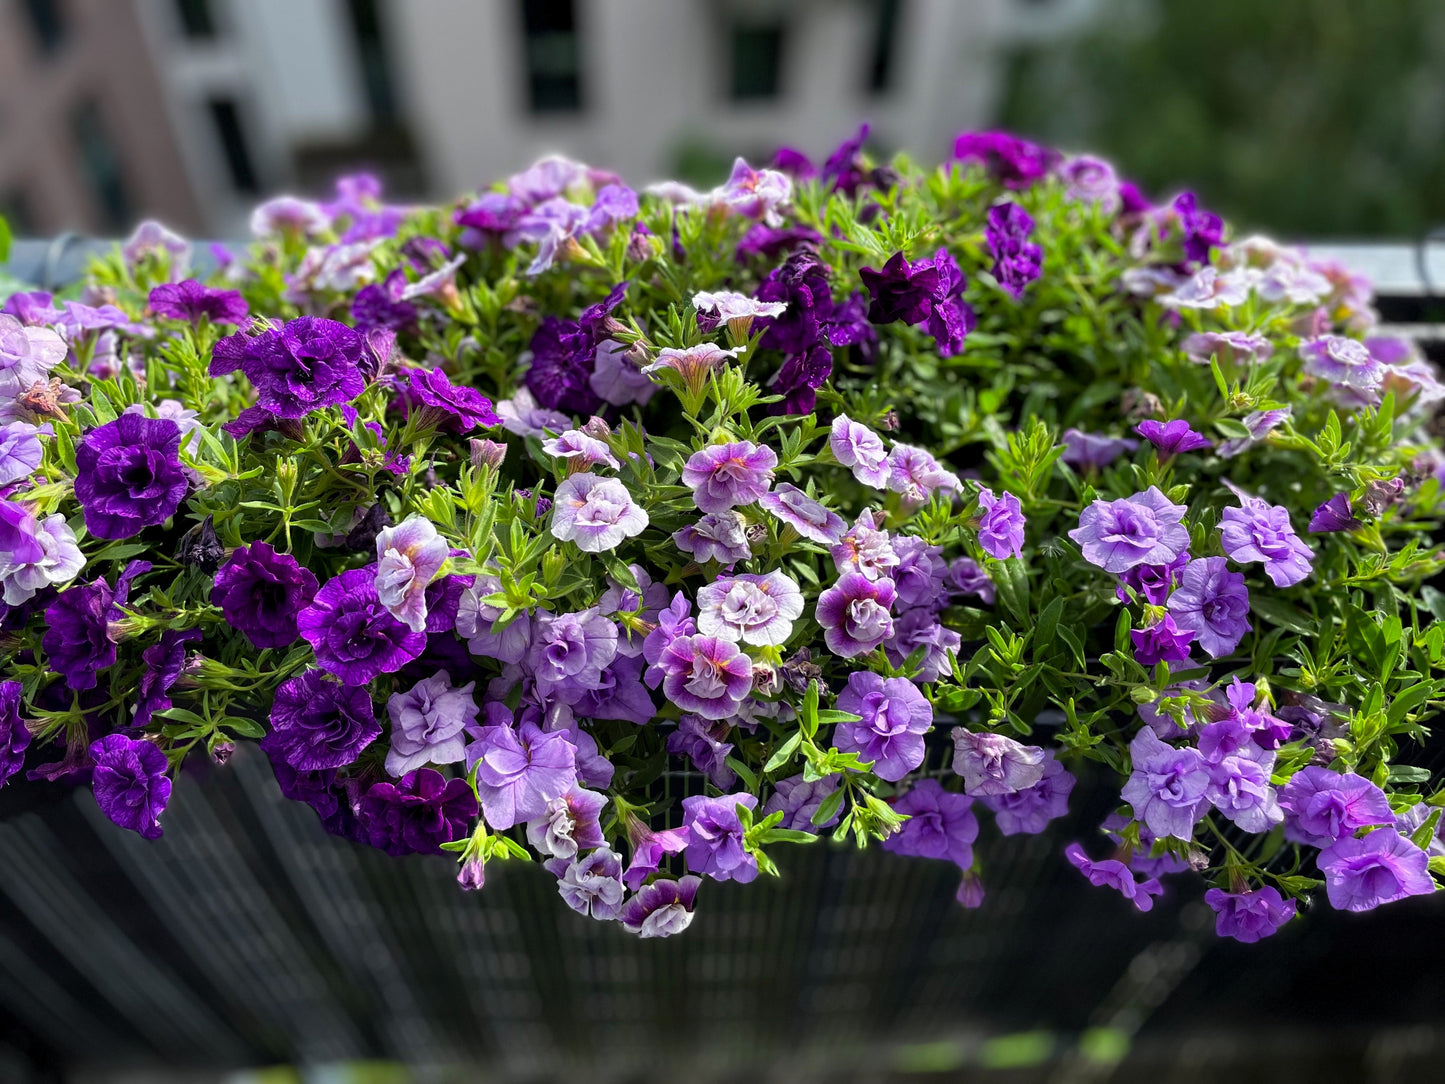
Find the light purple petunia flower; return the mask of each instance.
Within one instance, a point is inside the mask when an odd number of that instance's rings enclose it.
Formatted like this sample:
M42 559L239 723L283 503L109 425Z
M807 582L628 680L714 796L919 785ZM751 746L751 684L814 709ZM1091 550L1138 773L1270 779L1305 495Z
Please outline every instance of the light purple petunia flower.
M883 849L895 854L952 861L962 870L973 866L973 845L979 834L978 820L972 809L973 799L965 795L945 790L937 779L923 777L905 794L891 802L894 812L908 816L900 830L883 841Z
M632 346L605 338L596 348L594 367L587 381L592 392L605 402L617 406L624 406L632 404L645 405L656 392L657 386L631 359Z
M671 854L682 854L688 843L691 831L686 827L654 831L636 817L628 816L626 820L628 838L633 848L633 858L623 875L624 882L630 890L636 891L648 877L657 872L664 857Z
M835 458L843 466L848 467L859 482L877 489L887 488L891 472L888 462L888 454L881 438L866 426L849 418L845 413L834 418L830 431L830 448Z
M840 576L835 584L821 593L816 604L815 617L824 630L826 646L832 653L844 658L852 658L872 650L893 635L894 625L890 610L897 594L893 581L885 576L872 581L859 572L847 572Z
M619 638L616 624L592 608L584 611L555 615L540 611L533 615L530 645L523 665L531 672L540 694L570 703L577 701L585 692L600 688L603 683L602 673L617 656Z
M1264 439L1269 433L1292 416L1292 407L1274 409L1252 412L1241 421L1249 435L1242 438L1235 438L1218 445L1218 454L1224 458L1233 458Z
M703 513L721 513L735 507L755 503L771 488L778 459L770 448L757 446L748 440L708 446L693 454L684 466L681 479L692 490L696 505Z
M391 722L390 746L385 763L387 773L397 778L428 764L447 765L464 760L467 738L465 727L476 723L479 710L473 696L475 681L454 688L447 672L440 670L433 675L418 682L406 691L392 694L387 701L387 712Z
M1065 451L1061 458L1063 462L1079 468L1096 469L1106 466L1122 455L1138 447L1138 441L1125 437L1111 437L1101 434L1088 433L1075 428L1069 428L1064 431L1061 438L1065 446Z
M1112 215L1121 208L1120 181L1111 163L1096 157L1081 155L1067 160L1059 168L1059 176L1066 186L1066 194L1069 199L1079 202L1097 204L1101 210Z
M572 419L565 413L540 407L533 394L524 384L516 388L511 398L497 402L495 409L503 428L519 436L543 436L548 432L561 432L571 427Z
M1300 345L1299 352L1304 361L1304 371L1337 385L1367 391L1377 389L1385 376L1385 367L1361 341L1342 336L1328 335L1306 341Z
M587 470L600 462L616 470L621 466L606 442L580 430L569 429L558 436L546 439L542 443L543 450L553 457L566 459L569 471Z
M729 179L712 194L715 202L745 217L762 220L773 227L782 223L777 209L791 198L792 182L786 174L772 170L755 170L742 157L735 160Z
M660 674L665 697L683 710L713 720L729 718L752 689L752 667L750 658L733 643L718 637L695 634L674 637L657 655L653 669Z
M1266 886L1259 889L1229 894L1218 888L1210 888L1204 895L1205 903L1216 912L1216 932L1218 936L1231 938L1242 943L1254 943L1271 935L1295 917L1298 907L1294 900L1285 900L1274 886Z
M0 487L32 476L43 461L44 449L39 437L42 429L22 421L13 421L0 427Z
M742 516L733 509L718 513L708 513L701 517L696 524L689 525L673 533L672 537L679 550L691 555L700 565L712 560L727 565L750 558L751 553Z
M1293 841L1324 848L1337 840L1352 836L1359 828L1393 824L1394 819L1387 795L1372 782L1354 773L1338 773L1319 766L1309 766L1296 773L1281 789L1279 799L1285 814L1285 835Z
M1309 533L1329 533L1354 530L1362 526L1361 521L1354 516L1349 493L1344 492L1336 494L1316 508L1311 518L1308 528Z
M864 510L856 522L830 550L836 569L840 574L855 570L870 579L889 577L900 562L900 558L887 531L877 527L880 517L871 510Z
M40 521L28 512L19 517L19 536L6 545L0 546L0 585L3 589L3 602L9 606L18 606L30 600L42 589L67 583L80 574L86 564L86 558L78 546L74 532L69 526L63 514L57 512ZM7 502L3 505L6 510L21 507ZM5 535L4 524L0 524L0 536Z
M571 475L559 485L555 493L550 530L553 536L562 541L574 541L582 552L595 553L612 550L624 540L642 532L650 522L647 512L635 504L625 485L615 478L606 478L588 473Z
M726 291L712 292L703 291L693 294L692 304L700 316L699 324L704 333L709 333L715 325L726 324L735 342L746 339L756 318L771 319L782 315L788 308L787 301L764 301L739 293Z
M1180 418L1162 423L1156 420L1144 420L1134 430L1159 449L1161 456L1167 458L1186 452L1210 448L1212 443L1201 434L1193 430L1187 421Z
M985 795L980 800L994 813L995 823L1002 835L1042 833L1050 821L1067 814L1069 796L1077 781L1059 762L1051 749L1044 752L1041 777L1033 785L1016 791Z
M605 846L605 840L600 823L600 815L607 802L606 795L574 786L566 794L549 800L544 814L527 822L527 841L540 854L569 861L575 858L579 852ZM621 867L619 862L616 874L620 883Z
M626 929L644 939L673 936L686 930L692 921L696 895L702 880L695 876L685 876L678 880L659 880L640 889L623 905L620 918Z
M1017 203L1010 201L990 207L987 215L986 244L993 260L992 275L1000 287L1015 298L1021 298L1028 284L1039 278L1042 272L1042 248L1028 239L1034 227L1034 219Z
M996 596L996 589L990 577L972 558L960 557L950 563L946 579L946 587L954 594L966 597L971 595L976 597L986 605L992 605Z
M840 751L857 753L864 761L874 761L872 771L881 779L897 781L919 766L924 758L924 735L933 725L933 707L914 684L905 678L884 678L872 672L861 671L850 674L846 687L837 696L837 709L860 717L859 721L837 723L833 741Z
M737 779L736 773L726 762L734 747L731 743L723 740L733 729L729 720L710 721L693 714L683 714L679 720L677 729L667 736L666 749L670 755L688 757L696 770L707 776L709 781L720 790L726 791L733 787Z
M982 488L978 496L981 515L978 528L978 540L984 551L996 559L1003 560L1010 556L1021 557L1024 537L1025 520L1019 500L1014 494L1006 492L1000 497L996 496L991 489Z
M1199 751L1190 747L1171 747L1158 738L1152 729L1144 728L1131 741L1130 748L1134 771L1122 791L1122 797L1133 807L1136 817L1158 837L1169 836L1187 841L1192 837L1193 826L1204 814L1210 802L1206 793L1211 782L1208 767Z
M1338 910L1363 911L1413 895L1433 894L1437 887L1428 870L1428 854L1390 827L1371 832L1362 838L1346 836L1329 845L1318 855L1317 864L1326 883L1326 893L1331 905Z
M1129 497L1108 502L1096 499L1080 514L1080 526L1068 532L1069 537L1080 545L1085 559L1109 572L1119 574L1138 565L1167 565L1178 557L1189 545L1189 530L1181 523L1187 507L1172 504L1157 487L1152 486L1147 490Z
M1142 913L1152 910L1153 897L1162 895L1163 888L1155 876L1137 882L1134 873L1127 864L1116 859L1090 860L1079 843L1075 842L1067 846L1064 853L1068 861L1082 872L1094 887L1109 887L1117 891L1136 906Z
M1204 332L1194 333L1186 337L1181 344L1181 348L1190 359L1201 364L1208 365L1211 359L1216 357L1225 362L1233 362L1243 360L1266 360L1273 354L1273 346L1268 339L1262 336L1243 332L1232 331L1228 332Z
M829 775L815 781L807 781L801 774L776 781L774 791L763 808L763 816L780 811L785 814L777 827L789 830L802 831L817 835L823 829L831 827L837 823L842 809L836 811L820 825L813 825L812 818L827 798L837 791L842 779L841 775Z
M1266 833L1284 818L1276 793L1270 782L1273 754L1268 754L1264 763L1252 756L1226 756L1213 761L1209 765L1210 783L1207 791L1210 803L1226 817L1248 833Z
M640 370L641 374L652 377L670 369L678 373L684 386L694 394L699 393L713 374L721 371L729 360L736 357L740 348L724 349L713 343L707 342L685 349L664 348L659 351L654 361Z
M487 826L497 831L543 816L552 800L566 795L577 784L576 747L563 732L544 733L535 723L525 722L518 728L503 724L483 726L478 730L474 747L478 754L476 762L476 785Z
M375 536L377 559L375 581L378 598L390 614L414 631L425 631L427 623L427 587L439 574L450 554L449 544L426 518L413 514L398 525L384 528Z
M930 544L915 536L898 535L893 538L890 547L898 558L888 575L894 580L899 604L903 607L925 606L932 610L940 609L947 567L942 555L942 547Z
M797 583L781 572L774 571L763 575L744 574L719 580L700 588L697 595L697 622L699 631L706 635L757 645L783 645L791 634L794 620L802 616L804 605L802 593Z
M935 492L958 493L962 487L958 476L945 468L929 453L922 448L896 442L888 455L889 476L887 489L900 493L908 504L922 504Z
M1045 752L1041 747L1025 745L1002 734L973 732L964 727L955 727L951 732L954 748L953 771L964 778L965 792L974 797L1010 794L1033 787L1042 779L1045 767Z
M1223 557L1207 557L1190 561L1181 572L1179 585L1168 598L1168 609L1176 624L1195 633L1199 644L1211 657L1218 658L1233 652L1251 626L1249 619L1249 596L1243 575L1229 570Z
M1291 524L1288 510L1282 506L1271 505L1259 498L1240 496L1241 507L1223 509L1220 526L1222 545L1229 557L1239 563L1264 562L1266 574L1277 587L1286 587L1298 583L1311 574L1314 551L1297 537Z
M958 652L962 643L961 634L943 626L935 610L926 606L915 606L902 613L894 623L894 634L883 643L885 654L891 666L900 667L920 646L925 649L917 663L919 670L911 677L915 682L924 683L932 682L951 669L949 654Z
M568 906L582 915L600 921L612 921L620 919L625 892L621 878L622 866L620 856L604 845L585 855L573 855L570 859L558 857L544 863L545 867L558 878L558 893Z
M759 499L760 506L791 527L804 538L823 545L832 545L839 542L847 528L846 520L790 483L780 483Z
M685 856L688 870L721 881L752 882L759 873L756 858L743 847L744 833L738 811L739 806L755 811L757 804L757 797L747 792L714 797L694 796L684 798L682 802L684 824L689 833Z

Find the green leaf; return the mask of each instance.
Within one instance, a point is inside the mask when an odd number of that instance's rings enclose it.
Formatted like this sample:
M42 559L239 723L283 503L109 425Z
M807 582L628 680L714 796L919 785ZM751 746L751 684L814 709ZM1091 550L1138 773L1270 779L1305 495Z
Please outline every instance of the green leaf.
M771 773L790 761L801 744L802 735L800 731L795 733L781 746L777 749L764 766L764 773Z
M1318 626L1316 621L1284 601L1251 591L1250 600L1250 607L1252 611L1271 623L1301 635L1313 636L1317 631Z
M810 822L814 825L820 827L832 818L840 810L847 788L840 786L823 800L810 818Z

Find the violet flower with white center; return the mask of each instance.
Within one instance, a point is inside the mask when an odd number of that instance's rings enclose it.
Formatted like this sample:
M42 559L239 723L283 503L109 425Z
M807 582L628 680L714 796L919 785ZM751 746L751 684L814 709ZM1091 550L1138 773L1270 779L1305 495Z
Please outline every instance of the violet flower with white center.
M785 815L777 827L789 830L802 831L815 835L838 823L842 807L819 825L812 824L812 818L827 798L835 793L841 782L841 775L831 775L809 782L801 774L776 781L774 791L763 808L764 817L780 810Z
M571 862L580 852L605 846L605 839L600 824L600 815L607 802L606 795L574 786L564 795L551 799L542 815L529 821L526 828L528 843L540 854ZM616 870L620 889L620 861Z
M1292 414L1292 407L1281 408L1252 412L1241 421L1248 432L1248 437L1231 439L1218 445L1218 454L1224 458L1233 458L1267 437L1268 433L1290 418Z
M1156 486L1130 497L1107 502L1097 499L1081 512L1079 527L1068 532L1068 536L1079 544L1086 560L1108 572L1119 574L1138 565L1167 565L1184 552L1190 542L1189 533L1182 520L1187 508L1170 502Z
M902 443L895 443L888 456L889 476L887 486L889 490L900 493L908 504L915 505L925 503L934 492L957 493L963 488L958 476L945 468L929 453L923 449Z
M723 513L732 508L757 502L772 486L778 456L771 449L748 441L737 441L721 444L711 445L692 454L683 468L680 480L693 491L694 503L703 513Z
M18 606L28 601L43 588L62 585L76 578L85 566L86 560L77 543L75 535L62 514L55 513L40 521L27 512L19 521L24 544L0 548L0 584L3 588L3 600L7 606Z
M696 896L701 880L695 876L685 876L678 880L659 880L640 889L624 904L619 918L626 929L644 939L672 936L684 932L692 922Z
M727 182L712 194L713 201L747 218L762 219L768 226L779 226L783 220L776 209L790 200L793 185L788 175L772 170L755 170L740 156L735 162Z
M1018 497L1005 491L1001 497L995 495L991 489L981 488L979 495L980 518L978 526L978 538L981 548L988 554L998 560L1004 560L1010 556L1022 557L1025 522Z
M605 338L596 348L593 371L588 379L589 387L602 401L616 406L645 405L657 391L657 386L630 358L633 347Z
M1075 777L1065 769L1051 750L1045 752L1040 779L1030 787L1007 793L984 795L981 802L994 813L995 823L1002 835L1038 834L1044 831L1050 821L1066 815L1068 811L1068 799L1076 782Z
M816 604L815 617L824 632L826 645L832 653L844 658L852 658L877 648L894 633L894 624L890 611L896 596L895 582L884 576L872 581L859 572L848 572L841 575L835 584L821 593Z
M695 524L684 527L673 533L672 538L679 550L692 556L701 565L713 560L725 565L749 559L751 553L742 516L737 511L731 509L721 512L704 514Z
M1190 561L1181 572L1179 585L1168 598L1168 609L1178 627L1195 632L1199 645L1212 657L1218 658L1231 653L1250 629L1248 592L1243 575L1229 570L1223 557L1207 557Z
M975 797L1009 794L1033 787L1042 779L1045 766L1045 752L1041 747L1025 745L1002 734L972 732L964 727L955 727L951 733L954 749L953 771L964 778L965 793Z
M574 703L587 691L599 688L602 683L602 673L617 655L618 633L616 624L592 610L555 615L539 611L533 616L531 644L524 663L542 695L559 699L565 703Z
M824 545L835 545L842 537L847 528L846 520L790 483L779 483L770 491L758 498L759 505L789 526L805 539Z
M712 720L729 718L752 689L752 661L732 642L711 636L693 634L673 637L658 654L653 669L660 675L663 692L667 699L684 710Z
M554 498L550 531L560 541L573 541L582 552L595 553L612 550L623 541L642 532L649 523L648 513L636 505L624 484L617 479L583 473L570 476L557 487Z
M1137 448L1138 441L1125 437L1118 438L1084 432L1076 428L1069 428L1064 431L1061 438L1067 448L1061 458L1063 462L1075 467L1087 469L1097 469L1108 465L1120 456Z
M502 724L481 727L471 748L476 750L476 786L486 824L499 832L544 815L551 801L568 793L577 784L576 748L563 733L545 733L529 721L516 728Z
M723 791L731 789L737 782L737 775L726 762L735 746L723 740L731 730L731 724L726 720L707 720L692 714L683 714L679 720L677 729L667 736L666 750L670 755L686 757L697 771L705 775L712 785Z
M1207 793L1210 783L1209 768L1199 751L1191 747L1171 747L1159 739L1152 729L1143 728L1130 743L1134 771L1122 791L1122 797L1133 807L1136 817L1158 837L1171 837L1187 841L1192 838L1193 825L1204 815L1209 803Z
M778 317L789 307L786 301L762 301L744 294L727 291L711 292L703 291L694 294L692 300L693 307L700 314L705 314L717 324L726 324L734 341L745 340L755 319Z
M859 572L871 580L891 576L892 570L898 566L900 559L894 548L889 533L878 526L879 515L871 510L866 510L859 515L855 524L830 551L837 571L841 574L848 571Z
M794 620L802 616L804 608L803 595L797 583L780 571L773 571L762 575L744 574L718 580L699 589L697 596L697 627L702 634L755 645L783 645L791 634Z
M1229 557L1238 563L1263 562L1266 574L1277 587L1287 587L1300 582L1311 574L1314 551L1295 535L1287 509L1254 497L1240 496L1240 508L1225 508L1222 513L1220 527L1222 545Z
M556 437L542 441L542 449L554 457L567 459L569 471L573 472L586 470L600 463L617 470L621 466L606 442L577 429L570 429Z
M428 764L446 765L463 761L467 742L466 727L477 722L479 710L473 696L475 681L454 688L446 671L439 672L418 682L405 692L394 693L388 699L387 710L391 723L390 747L385 763L387 773L397 778Z
M1304 362L1304 371L1335 384L1362 390L1373 390L1379 387L1385 375L1385 368L1361 341L1342 336L1327 335L1304 342L1299 347L1299 353Z
M450 555L449 544L426 518L414 514L398 525L384 528L376 534L377 560L375 582L378 598L389 613L414 631L425 631L427 617L426 588L439 574Z
M841 465L850 468L857 481L876 489L887 489L891 471L887 451L881 438L866 426L849 418L846 414L839 414L831 425L829 443L834 457Z
M571 428L572 420L569 415L540 407L531 391L523 384L516 387L511 398L497 402L494 409L504 429L519 436L532 436L541 437L550 432L559 433Z
M1190 334L1181 342L1181 349L1193 361L1207 366L1213 357L1225 363L1244 361L1265 361L1273 354L1273 346L1268 339L1260 335L1243 332L1232 331L1228 332L1201 332Z
M850 674L846 688L837 696L837 709L860 717L857 722L843 722L836 725L833 741L839 752L856 752L863 761L873 761L872 770L880 779L898 781L922 764L924 753L924 735L933 725L933 708L916 686L905 678L884 678L872 672L861 671Z

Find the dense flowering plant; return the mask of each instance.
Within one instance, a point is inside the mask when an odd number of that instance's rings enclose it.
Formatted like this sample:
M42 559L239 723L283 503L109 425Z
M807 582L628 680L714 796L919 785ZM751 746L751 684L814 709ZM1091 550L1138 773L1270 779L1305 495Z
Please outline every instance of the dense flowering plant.
M967 133L940 169L873 162L853 138L818 169L794 151L704 194L670 183L637 194L613 176L555 157L452 207L392 207L370 177L345 178L332 202L275 199L255 211L256 242L198 281L187 244L151 223L93 271L78 297L15 293L0 314L0 578L5 653L0 685L0 775L88 783L107 817L150 838L161 834L173 776L191 753L223 762L238 739L259 739L285 794L313 806L328 831L394 854L455 852L463 886L480 888L490 859L542 861L569 907L649 938L686 929L704 882L775 875L778 847L830 836L958 866L961 904L979 906L988 882L974 849L981 832L1038 833L1065 813L1080 768L1114 780L1120 802L1091 841L1060 843L1061 858L1147 911L1172 875L1204 877L1221 934L1253 942L1291 920L1306 894L1353 911L1436 890L1444 796L1417 761L1445 689L1445 600L1425 582L1439 572L1442 459L1428 428L1445 389L1408 342L1375 336L1368 286L1346 272L1260 238L1236 239L1188 193L1154 204L1097 159L1065 156L998 133Z

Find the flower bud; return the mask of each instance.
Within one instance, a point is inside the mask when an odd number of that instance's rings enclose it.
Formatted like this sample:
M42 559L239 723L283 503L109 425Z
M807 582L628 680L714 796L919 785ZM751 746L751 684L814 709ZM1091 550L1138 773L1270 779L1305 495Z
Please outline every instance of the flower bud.
M507 448L506 444L488 439L473 438L469 440L471 464L475 467L489 466L493 468L499 468L505 459Z

